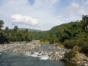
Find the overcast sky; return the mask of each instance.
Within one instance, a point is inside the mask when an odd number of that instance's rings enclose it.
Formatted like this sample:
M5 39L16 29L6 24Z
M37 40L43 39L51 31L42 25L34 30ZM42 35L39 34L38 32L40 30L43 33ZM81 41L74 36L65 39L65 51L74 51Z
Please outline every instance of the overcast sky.
M9 28L13 28L14 26L18 26L20 28L28 28L42 30L48 30L54 26L59 25L65 23L67 23L73 21L80 20L83 14L84 15L88 15L88 0L0 0L0 19L4 21L5 25L4 23L4 29L7 25Z

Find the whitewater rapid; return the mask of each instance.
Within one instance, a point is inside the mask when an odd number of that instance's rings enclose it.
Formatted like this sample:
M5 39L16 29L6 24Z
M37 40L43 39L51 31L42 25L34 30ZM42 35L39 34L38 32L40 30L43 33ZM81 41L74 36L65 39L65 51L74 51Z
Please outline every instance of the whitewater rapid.
M26 56L37 57L41 60L48 60L49 58L48 54L45 54L43 55L38 52L34 52L33 54L29 52L26 52L25 54Z

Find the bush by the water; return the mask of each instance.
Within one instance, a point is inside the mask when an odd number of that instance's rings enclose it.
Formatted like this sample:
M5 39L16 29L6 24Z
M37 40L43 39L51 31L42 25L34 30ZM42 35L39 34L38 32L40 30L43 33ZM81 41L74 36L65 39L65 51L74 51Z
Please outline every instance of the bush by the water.
M65 54L64 60L67 62L76 64L77 62L81 60L80 58L79 51L78 53L79 47L78 46L74 46L73 49L66 53Z

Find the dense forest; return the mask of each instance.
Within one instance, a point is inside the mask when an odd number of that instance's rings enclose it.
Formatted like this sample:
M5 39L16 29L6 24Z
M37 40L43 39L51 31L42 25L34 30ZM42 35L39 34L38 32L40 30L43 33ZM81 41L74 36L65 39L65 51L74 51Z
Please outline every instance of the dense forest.
M73 46L77 46L81 49L79 49L80 52L84 52L87 56L88 54L88 15L84 15L83 17L82 15L82 20L68 23L56 26L52 28L50 29L52 30L45 31L41 31L35 32L37 31L29 32L28 29L22 30L18 30L18 28L16 25L13 29L9 29L9 27L7 27L4 29L2 29L4 23L3 20L0 20L0 43L12 42L19 41L30 41L34 39L39 40L41 40L41 42L49 42L50 44L59 43L63 45L65 47L69 49L75 47Z

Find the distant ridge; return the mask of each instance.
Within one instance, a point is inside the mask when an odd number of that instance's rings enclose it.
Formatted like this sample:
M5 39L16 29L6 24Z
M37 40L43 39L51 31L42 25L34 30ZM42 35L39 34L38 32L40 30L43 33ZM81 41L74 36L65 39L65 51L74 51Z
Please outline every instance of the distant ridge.
M18 28L18 30L23 30L28 29L29 32L41 32L41 30L32 29L28 28Z

